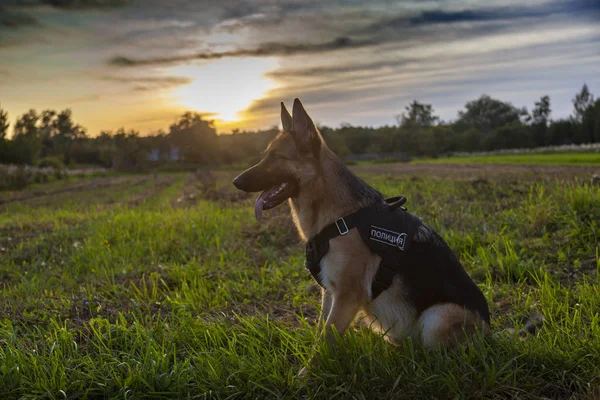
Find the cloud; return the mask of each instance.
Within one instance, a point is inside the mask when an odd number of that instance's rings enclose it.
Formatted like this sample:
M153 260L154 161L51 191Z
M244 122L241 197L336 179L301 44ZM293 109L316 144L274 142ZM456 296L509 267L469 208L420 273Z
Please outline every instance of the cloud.
M593 69L599 59L597 49L600 42L600 32L589 26L581 26L574 21L558 28L551 21L542 25L472 38L464 42L427 44L427 48L418 45L411 53L405 51L393 52L387 50L396 47L396 42L373 53L368 48L365 52L372 53L370 58L348 54L328 60L309 59L300 66L293 62L267 74L280 80L279 87L251 105L245 113L269 120L276 118L278 101L299 97L318 112L314 116L326 124L336 124L340 121L349 121L355 124L392 122L394 116L412 99L433 103L436 108L441 107L443 119L455 118L457 109L468 100L486 92L517 104L529 106L542 95L555 90L573 90L594 76ZM557 108L557 115L564 115L564 108ZM358 110L372 113L368 118L365 113L359 114ZM528 91L528 96L521 96L521 90ZM313 65L317 63L328 61L326 65Z
M365 71L376 72L382 69L391 68L398 68L419 61L416 59L397 59L393 60L382 60L365 63L345 63L337 65L318 66L303 68L287 68L271 71L266 74L269 77L274 78L307 77L319 77L358 72Z
M600 12L600 3L596 0L577 0L566 2L557 0L535 5L523 6L525 5L495 7L481 6L477 7L477 3L471 3L472 8L458 9L454 10L441 8L430 10L425 10L411 16L406 13L393 16L386 15L370 24L363 32L371 34L380 33L390 34L391 31L410 31L415 27L425 27L432 25L471 24L471 28L486 22L479 30L492 29L499 23L506 22L509 26L514 27L517 21L527 19L539 19L558 15L591 16Z
M556 1L536 7L502 7L475 9L468 9L455 11L441 10L442 9L424 11L419 15L409 19L411 25L440 24L446 24L468 22L480 22L506 20L514 21L520 19L550 16L554 14L561 14L584 15L587 13L597 13L600 9L600 3L596 0L575 0L570 2Z
M0 28L19 28L24 26L28 26L37 25L38 21L33 17L27 14L20 11L9 9L1 5L0 6Z
M70 10L101 9L120 7L130 4L130 0L4 0L0 7L0 30L7 29L13 30L24 27L41 27L45 26L31 13L41 6L48 6L59 9Z
M255 48L249 49L240 49L228 51L216 52L203 52L190 55L141 59L135 59L123 56L117 56L110 59L109 64L122 67L156 65L176 63L197 60L213 60L228 57L255 57L286 56L304 54L316 54L336 50L364 47L376 44L375 42L368 40L355 40L345 37L339 37L331 41L318 43L290 43L270 42L264 43Z
M129 0L5 0L5 4L14 7L28 7L45 5L57 8L75 9L88 8L108 8L124 6L132 2Z
M0 86L5 83L9 83L11 79L11 73L7 70L0 70Z
M449 11L435 10L422 12L419 16L411 18L409 20L412 25L418 25L431 23L436 24L463 22L476 22L503 19L509 16L523 17L522 11L518 13L499 12L499 10L491 11L475 10Z
M444 108L443 115L452 117L461 104L487 90L493 96L501 90L514 91L515 96L506 95L506 99L531 106L533 98L519 98L521 91L546 93L546 86L569 92L586 79L592 88L599 87L593 68L599 61L600 32L592 20L599 20L600 3L596 0L508 0L502 4L481 0L430 1L410 0L395 1L291 0L0 0L1 4L14 15L5 23L6 13L0 12L0 59L7 61L14 76L1 82L3 92L18 98L30 84L32 96L43 92L30 82L41 72L56 98L65 98L60 76L71 77L75 72L83 74L89 83L81 86L81 95L102 93L103 98L80 98L95 119L95 107L113 107L116 92L132 101L136 108L171 105L179 111L178 91L186 89L191 81L175 67L194 69L192 76L196 82L211 65L243 63L237 69L217 71L218 79L228 80L254 58L267 58L272 64L257 73L277 82L240 106L244 119L259 127L270 121L277 122L278 101L300 97L315 109L321 122L331 124L347 121L359 124L393 122L393 116L409 101L415 98ZM134 111L118 107L122 120L135 119ZM217 91L223 98L239 96L235 91ZM215 111L213 103L201 109ZM169 88L176 88L170 96L164 96ZM210 90L198 94L210 98Z
M105 76L101 79L108 81L133 85L133 90L138 91L149 91L159 89L167 89L189 84L194 80L192 78L184 77L129 77Z
M87 94L89 95L85 95L72 98L68 100L69 102L78 103L82 103L95 102L104 98L106 96L104 96L100 94Z

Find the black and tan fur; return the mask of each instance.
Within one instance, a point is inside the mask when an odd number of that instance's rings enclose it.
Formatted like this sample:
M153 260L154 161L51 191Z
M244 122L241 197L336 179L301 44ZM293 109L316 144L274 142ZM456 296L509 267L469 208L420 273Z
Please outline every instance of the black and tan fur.
M478 330L488 332L489 314L485 299L441 237L424 224L414 239L407 259L411 265L401 265L392 285L374 300L371 299L371 284L382 259L366 246L356 229L330 240L330 249L321 262L321 279L327 290L323 290L321 321L325 322L324 336L332 345L335 340L334 329L342 335L360 313L364 316L363 320L375 331L386 333L386 338L392 342L405 337L414 337L427 347L452 344ZM308 240L337 219L369 206L383 202L383 196L351 172L327 146L315 125L299 101L295 99L292 118L282 103L282 118L283 130L269 145L261 162L238 176L233 183L240 189L247 191L261 191L284 182L289 183L281 197L274 200L275 206L287 196L295 224L302 239Z

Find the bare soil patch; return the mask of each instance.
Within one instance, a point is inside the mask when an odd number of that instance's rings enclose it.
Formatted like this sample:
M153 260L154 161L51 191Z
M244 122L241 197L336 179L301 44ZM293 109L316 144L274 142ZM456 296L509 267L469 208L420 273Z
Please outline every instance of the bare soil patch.
M20 201L20 202L43 198L48 200L58 195L82 192L110 187L121 184L131 179L127 177L107 177L103 178L97 178L69 183L63 186L57 188L53 187L45 187L37 188L34 190L25 190L21 192L12 192L8 194L4 194L0 196L0 206L8 204L13 202Z
M391 164L379 164L354 166L350 168L360 174L379 174L413 176L419 176L426 175L444 178L475 180L486 178L515 180L519 181L524 180L552 180L556 179L565 180L592 180L595 174L600 173L600 168L596 166L565 166L543 165L519 165L497 164L429 164L395 163Z

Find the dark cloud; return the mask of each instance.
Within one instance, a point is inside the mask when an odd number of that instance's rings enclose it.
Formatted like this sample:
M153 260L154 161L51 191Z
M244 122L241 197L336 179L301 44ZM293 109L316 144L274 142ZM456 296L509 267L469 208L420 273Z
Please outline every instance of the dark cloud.
M314 54L336 50L363 47L378 44L370 40L354 40L348 37L339 37L331 41L319 43L288 43L270 42L264 43L253 49L241 49L219 52L203 52L190 55L141 59L135 59L123 56L117 56L112 58L109 62L111 65L124 67L137 66L156 65L198 60L210 60L219 59L227 57L257 57L280 56L286 56L302 54Z
M549 7L553 8L555 12L566 13L579 16L588 16L593 18L597 18L600 14L600 2L597 0L573 0L569 1L555 0Z
M242 3L229 4L225 3L223 10L222 17L224 19L236 19L243 18L249 15L259 13L261 9L257 6L248 2Z
M461 23L474 23L483 22L496 23L509 21L513 25L517 20L548 17L554 15L571 15L575 16L599 14L600 8L600 2L596 0L576 0L569 2L557 1L535 6L503 7L484 7L473 9L451 10L440 9L423 11L416 15L410 16L405 15L385 16L369 25L363 32L372 34L383 32L388 33L399 30L408 30L412 27ZM489 24L488 28L493 30L493 25Z
M433 23L434 24L464 22L473 22L503 19L510 15L510 13L495 11L467 10L451 12L439 10L429 11L422 12L419 16L411 18L409 20L412 25L417 25ZM520 12L515 16L523 16Z
M131 0L2 0L2 4L0 4L0 28L12 29L30 26L41 26L38 20L28 12L37 6L50 6L55 8L71 10L88 9L98 9L120 7L129 4Z
M428 25L440 25L458 23L464 23L491 22L498 23L504 21L546 15L546 11L534 9L517 9L497 8L495 9L469 10L454 11L436 10L423 11L417 15L411 16L402 15L389 17L385 16L370 25L363 31L368 34L376 34L380 33L389 34L393 32L413 32L413 27L424 27ZM492 30L493 26L491 23L486 26ZM416 32L422 35L425 32Z
M16 10L7 8L1 5L0 6L0 28L19 28L24 26L28 26L37 25L38 21L33 17L23 12Z
M542 17L546 17L555 14L564 14L579 15L596 10L600 10L600 3L596 0L575 0L570 2L560 1L552 2L544 5L529 7L524 6L518 7L502 7L475 9L468 9L456 11L438 10L433 10L425 11L409 20L412 25L437 24L445 24L465 22L480 22L506 20L514 21L520 19Z
M18 7L28 7L44 5L60 8L72 9L85 8L107 8L124 6L132 2L130 1L131 0L3 0L4 3L9 6Z
M118 7L123 6L128 4L130 2L127 0L43 0L43 2L47 4L55 7L64 8L103 8Z

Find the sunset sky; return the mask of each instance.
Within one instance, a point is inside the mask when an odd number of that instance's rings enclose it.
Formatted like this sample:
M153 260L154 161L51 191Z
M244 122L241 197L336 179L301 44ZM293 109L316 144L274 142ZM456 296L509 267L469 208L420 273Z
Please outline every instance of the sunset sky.
M166 127L187 109L205 113L217 121L218 130L268 128L278 123L280 100L290 105L294 97L299 97L317 122L333 126L346 123L376 126L395 123L394 117L413 99L433 104L436 113L446 120L454 119L466 102L484 93L529 109L542 94L551 96L553 118L567 117L572 111L571 100L585 81L593 94L600 97L600 2L596 0L513 0L501 2L482 0L444 1L407 1L225 0L0 0L0 106L8 111L11 121L29 109L72 109L76 121L87 128L90 135L121 127L138 129L144 134Z

